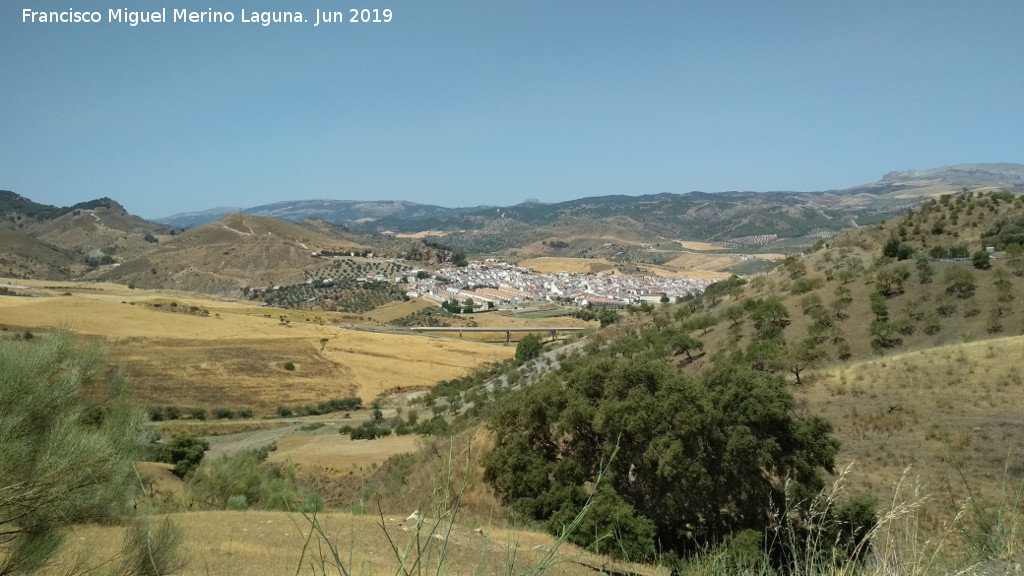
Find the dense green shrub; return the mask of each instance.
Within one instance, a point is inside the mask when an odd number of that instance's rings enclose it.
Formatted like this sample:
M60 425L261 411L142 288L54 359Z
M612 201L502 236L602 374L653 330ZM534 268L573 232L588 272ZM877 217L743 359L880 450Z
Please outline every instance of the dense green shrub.
M441 437L450 435L451 430L450 426L446 419L443 416L437 415L429 420L426 420L420 423L417 430L419 434L422 434L428 436L439 436Z
M213 416L217 419L232 419L235 414L231 409L225 408L215 408L212 412Z
M597 544L600 552L637 559L652 558L656 550L674 550L682 554L716 543L738 530L764 531L774 520L775 505L786 500L782 479L789 478L790 498L805 502L823 486L820 469L832 470L838 444L831 436L831 425L820 417L795 418L795 402L780 377L728 363L697 377L687 376L662 361L667 345L658 341L661 335L653 330L634 339L622 338L597 356L565 360L560 371L498 401L488 421L498 444L484 459L485 477L502 501L520 514L544 522L553 531L585 502L585 486L596 477L603 464L609 467L588 516L595 530L616 532L618 538ZM595 533L582 531L569 537L581 545L592 546ZM618 454L608 465L606 459L617 448Z
M820 278L805 278L796 279L791 285L790 290L792 294L797 295L804 294L820 287L824 285L824 281Z
M151 406L147 408L147 417L149 421L157 422L164 420L164 412L162 408L158 406Z
M211 447L208 441L187 435L181 435L176 437L169 443L159 447L156 454L156 459L161 462L169 463L174 465L174 474L182 478L197 468L203 459L205 451Z
M277 510L294 510L296 500L301 496L302 491L293 468L263 463L269 447L255 450L246 450L230 455L223 455L201 467L195 473L193 491L198 501L211 508L222 509L240 506L244 503L245 508L264 507Z
M365 422L351 430L350 437L352 440L367 439L374 439L391 435L391 428L381 422L375 421Z
M539 356L543 348L543 343L539 335L535 334L526 334L517 345L515 356L516 360L520 362L525 362L533 359Z

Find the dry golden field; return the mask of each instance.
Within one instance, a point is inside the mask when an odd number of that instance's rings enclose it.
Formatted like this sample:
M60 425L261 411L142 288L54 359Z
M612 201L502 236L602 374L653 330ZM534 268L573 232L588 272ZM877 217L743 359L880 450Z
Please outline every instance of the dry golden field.
M666 267L684 271L688 274L692 271L720 271L740 264L745 255L739 254L717 254L681 253L678 257L667 263ZM766 260L781 260L785 256L780 254L756 254L755 257Z
M685 249L699 251L708 251L725 250L725 247L701 241L677 240Z
M178 574L218 576L279 576L283 574L315 574L308 555L302 560L303 545L310 532L310 522L297 513L243 511L239 512L199 512L154 516L152 522L172 521L182 528L189 564ZM443 566L448 569L437 570L442 540L431 536L429 522L420 531L420 545L430 552L423 555L426 573L468 574L525 573L529 567L541 562L546 553L541 547L553 547L554 537L529 531L492 528L486 524L471 526L456 524L448 535ZM352 574L398 574L399 563L388 537L401 549L416 543L416 523L401 516L356 515L340 513L318 514L317 519L336 547L348 572ZM123 527L85 526L75 531L57 569L95 565L116 555L122 541ZM573 545L562 545L554 559L555 564L547 573L566 575L598 575L606 560L583 552ZM314 537L312 551L327 549ZM409 562L409 573L418 573Z
M520 261L517 265L533 269L538 272L548 274L561 272L585 274L590 273L596 273L614 269L618 264L602 259L567 258L557 257L540 257Z
M382 464L391 456L415 452L419 448L422 441L419 435L391 436L370 440L352 440L346 435L339 435L337 426L326 426L316 431L289 435L277 442L277 449L269 455L268 462L293 463L302 472L321 470L331 473L347 473L364 468L368 470Z
M445 236L450 233L446 231L430 230L429 230L408 234L396 234L395 237L397 238L420 239L430 236L436 236L441 237Z
M439 307L436 303L426 298L419 298L405 302L392 302L379 307L365 314L365 317L373 321L384 324L396 319L410 315L420 310L433 307Z
M1011 483L1019 482L1024 473L1021 447L1024 442L1024 372L1024 336L951 345L828 368L814 376L807 385L793 389L802 412L821 414L832 422L842 443L837 463L855 462L850 481L851 488L872 493L885 504L905 468L908 472L908 482L919 481L932 497L931 510L944 509L950 519L950 509L960 504L966 492L958 467L962 470L976 496L990 504L998 501L1003 485L1002 471L1007 467Z
M589 273L617 272L621 264L602 259L547 257L541 257L519 261L520 266L531 268L541 273L552 273L563 272L584 274ZM688 255L711 259L726 259L732 262L717 268L698 265L704 260L696 260L697 264L691 265L679 265L675 264L681 257L664 266L645 264L630 265L630 267L639 269L646 273L658 276L671 277L683 276L696 279L718 280L728 278L729 274L717 271L738 262L739 255L720 256Z
M430 386L438 381L460 377L487 362L501 361L513 355L514 349L465 340L376 333L338 328L316 322L336 320L325 314L265 308L261 317L248 302L170 291L131 290L116 284L84 284L62 283L49 290L53 283L11 280L12 284L33 287L38 297L0 297L0 326L20 330L38 330L65 325L86 336L102 338L108 348L111 360L127 368L139 399L146 404L209 408L253 408L257 416L269 414L279 405L315 404L333 398L359 396L368 401L380 394ZM193 306L210 311L208 318L184 312ZM284 368L290 361L295 370Z

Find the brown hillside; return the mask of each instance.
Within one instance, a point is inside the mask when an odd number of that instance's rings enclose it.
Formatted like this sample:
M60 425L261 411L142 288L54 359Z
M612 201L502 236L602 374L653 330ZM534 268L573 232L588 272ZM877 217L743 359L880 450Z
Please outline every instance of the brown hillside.
M0 275L16 278L67 279L83 268L67 251L7 228L0 227Z
M322 251L362 251L364 246L348 241L331 238L293 224L277 220L233 213L219 221L189 230L150 253L99 275L100 279L135 285L141 288L167 288L211 293L238 294L243 287L296 283L305 281L305 271L323 264L311 254Z

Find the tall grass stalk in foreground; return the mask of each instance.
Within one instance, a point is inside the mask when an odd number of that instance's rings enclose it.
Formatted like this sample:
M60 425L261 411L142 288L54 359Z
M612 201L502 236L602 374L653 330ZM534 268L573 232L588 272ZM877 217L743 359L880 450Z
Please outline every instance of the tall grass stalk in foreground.
M421 509L425 512L416 516L409 541L403 545L398 544L388 530L385 519L378 503L379 522L397 561L396 576L440 576L449 573L454 567L449 560L449 545L454 527L469 480L470 458L466 456L466 467L458 484L453 481L454 461L454 443L450 442L447 463L447 469ZM309 524L296 570L297 576L307 563L312 573L322 576L330 574L350 576L354 560L354 550L362 545L353 538L346 565L338 546L314 511L301 511L303 519ZM561 546L578 527L592 504L593 498L608 470L610 460L600 467L585 504L571 522L563 527L555 542L537 562L517 573L514 565L518 554L518 543L509 546L502 571L506 575L538 576L544 574L561 563L574 560L557 555ZM489 540L484 543L480 559L474 570L475 574L486 573L484 569ZM611 537L611 532L598 536L598 541ZM365 509L365 503L360 501L360 509Z
M708 548L687 559L673 562L666 554L658 566L613 568L615 574L660 573L668 568L675 573L713 576L739 574L754 576L796 575L803 576L922 576L951 573L971 562L1002 559L1019 550L1015 529L1024 482L1013 493L1008 461L1004 469L1002 498L994 511L976 500L966 474L959 474L970 495L956 506L953 518L934 529L928 529L927 508L934 500L907 468L896 483L888 507L869 530L856 531L836 514L844 492L849 490L848 480L852 465L843 468L834 482L815 497L805 508L788 501L778 515L774 530L757 538L746 538L742 533L719 545ZM449 546L469 477L469 458L462 479L454 480L454 447L449 445L447 468L417 517L408 541L403 546L391 536L378 503L379 523L397 560L396 576L442 576L459 569L449 558ZM609 566L591 566L578 556L567 557L557 554L563 543L579 528L609 468L606 462L600 468L585 503L573 520L562 528L553 546L539 559L522 568L515 567L521 552L517 541L507 546L501 573L510 576L537 576L548 573L565 561L606 573ZM348 576L362 545L353 538L347 564L314 511L301 514L309 526L296 574L307 564L314 574ZM473 574L496 572L486 564L489 541L485 543ZM972 554L968 558L957 551L957 536ZM595 535L594 545L615 535L608 532ZM772 556L781 552L786 559L782 565Z
M1016 548L1017 541L1015 537L1016 527L1020 519L1019 513L1021 498L1024 491L1024 478L1019 482L1010 502L1007 490L1012 488L1009 470L1012 454L1008 454L1005 460L1001 482L1000 500L994 511L987 509L975 495L975 491L962 467L955 458L949 457L968 495L964 508L970 512L970 516L961 513L955 526L977 560L986 561L1004 559L1020 550ZM951 499L955 502L951 485L946 487Z

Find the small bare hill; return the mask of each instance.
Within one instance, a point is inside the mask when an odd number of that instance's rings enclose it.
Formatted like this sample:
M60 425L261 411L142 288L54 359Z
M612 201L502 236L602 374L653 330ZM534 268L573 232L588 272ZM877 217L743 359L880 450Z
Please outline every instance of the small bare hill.
M35 226L31 233L41 240L83 255L102 256L104 249L121 260L132 258L153 249L158 237L169 238L170 229L166 226L155 224L130 214L116 202L106 198L92 202L90 208L76 208L58 217Z
M366 247L348 241L331 238L287 222L233 213L219 221L189 230L147 255L100 274L98 278L145 288L166 288L211 293L240 294L242 287L297 283L305 280L305 270L322 265L311 253L327 250L336 252L361 251Z

